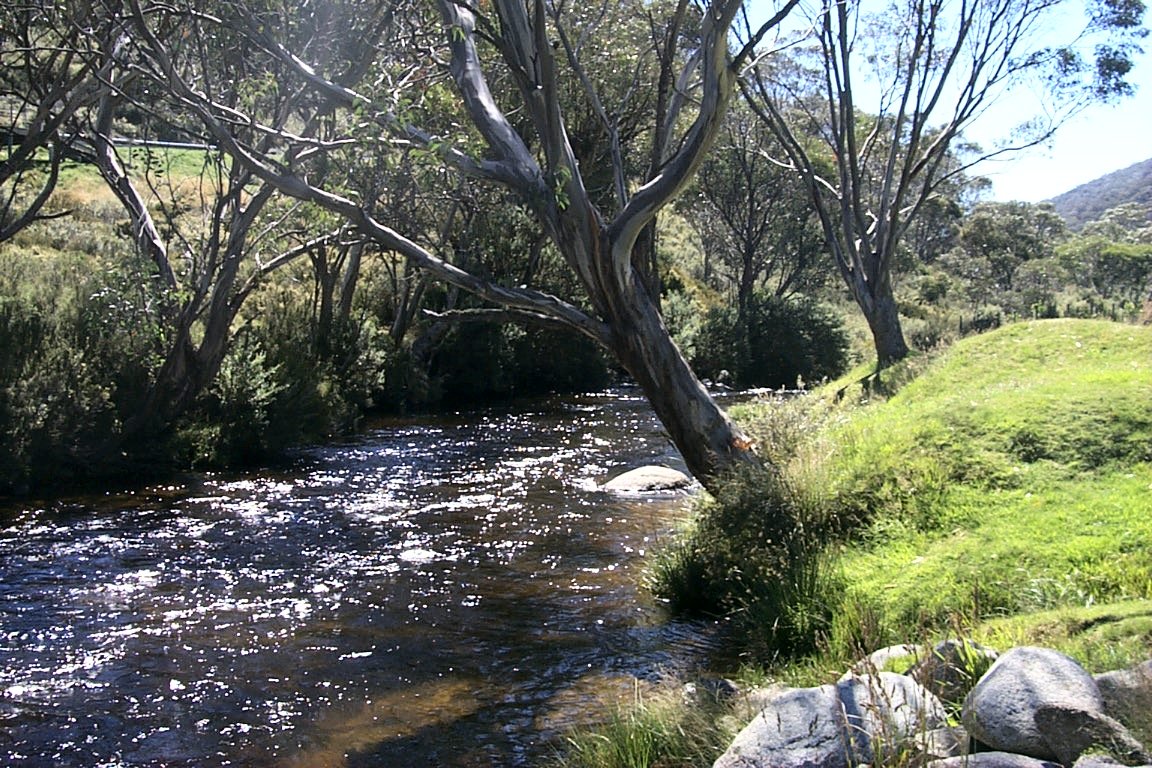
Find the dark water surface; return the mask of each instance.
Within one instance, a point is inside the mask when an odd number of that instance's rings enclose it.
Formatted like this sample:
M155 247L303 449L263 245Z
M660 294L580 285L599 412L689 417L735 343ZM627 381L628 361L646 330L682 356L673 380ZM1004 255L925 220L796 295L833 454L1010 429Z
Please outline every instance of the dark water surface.
M683 467L642 399L621 391L408 423L387 423L354 441L308 450L292 469L238 476L199 478L185 485L7 510L0 523L0 766L125 766L517 766L541 764L566 728L600 718L640 682L688 672L707 662L713 634L705 627L668 621L638 585L644 553L669 532L684 498L622 499L596 490L596 484L626 468L653 462Z

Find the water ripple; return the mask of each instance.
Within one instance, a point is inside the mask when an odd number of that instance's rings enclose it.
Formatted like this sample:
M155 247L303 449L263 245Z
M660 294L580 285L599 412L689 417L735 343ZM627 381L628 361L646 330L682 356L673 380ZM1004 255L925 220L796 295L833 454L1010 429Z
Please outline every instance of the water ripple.
M571 400L379 428L355 440L304 451L295 469L240 477L206 476L189 488L155 488L51 508L19 510L0 534L0 761L9 766L235 765L239 766L344 765L346 753L386 765L527 765L562 728L603 713L605 700L636 682L705 661L711 641L705 628L668 622L637 588L643 555L669 529L676 502L623 502L597 490L608 474L654 458L675 464L678 460L640 399L594 395Z

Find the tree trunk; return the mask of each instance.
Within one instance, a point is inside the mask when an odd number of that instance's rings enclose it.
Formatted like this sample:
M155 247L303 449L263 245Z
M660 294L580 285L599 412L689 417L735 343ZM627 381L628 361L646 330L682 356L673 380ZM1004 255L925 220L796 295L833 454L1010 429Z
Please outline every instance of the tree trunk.
M712 398L693 372L667 330L656 306L637 280L630 294L613 301L611 351L639 385L682 456L690 473L712 491L725 471L743 463L759 463L750 438L738 428Z
M755 289L755 284L757 276L757 271L754 265L754 254L745 252L742 256L740 276L738 286L737 304L739 321L742 328L746 327L748 319L748 311Z
M905 358L910 351L905 339L896 302L889 279L885 276L874 288L865 301L858 301L864 313L872 334L877 358L877 369L883 369Z

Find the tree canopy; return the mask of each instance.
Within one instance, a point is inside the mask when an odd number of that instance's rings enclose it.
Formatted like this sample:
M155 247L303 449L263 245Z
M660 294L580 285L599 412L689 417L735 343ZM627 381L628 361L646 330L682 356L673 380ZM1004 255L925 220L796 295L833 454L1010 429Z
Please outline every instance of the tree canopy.
M758 66L744 91L749 101L778 136L790 161L807 179L811 197L821 217L837 268L870 326L880 366L904 357L908 350L892 291L896 255L911 223L935 195L940 186L985 158L1039 144L1089 103L1128 96L1133 88L1126 78L1146 30L1141 26L1145 7L1141 0L1099 0L1088 5L1082 28L1067 39L1049 41L1039 32L1052 17L1068 12L1068 2L933 0L892 0L883 7L845 0L805 9L808 34L801 34L793 67ZM960 144L961 137L993 103L1029 86L1038 86L1045 97L1044 109L1029 117L1003 144L985 149ZM812 137L837 160L834 174L824 174L813 160Z

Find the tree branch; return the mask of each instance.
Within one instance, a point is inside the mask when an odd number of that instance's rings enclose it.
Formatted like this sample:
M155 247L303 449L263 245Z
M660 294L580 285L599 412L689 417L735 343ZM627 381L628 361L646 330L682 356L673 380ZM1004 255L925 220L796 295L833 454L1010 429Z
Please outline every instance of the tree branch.
M612 258L619 281L624 285L631 281L631 252L636 239L661 208L681 192L697 169L722 126L725 111L733 90L735 75L729 59L727 43L729 31L741 4L729 0L709 4L705 13L701 45L701 86L702 98L696 117L683 142L658 175L638 190L609 226L609 236L614 248Z

